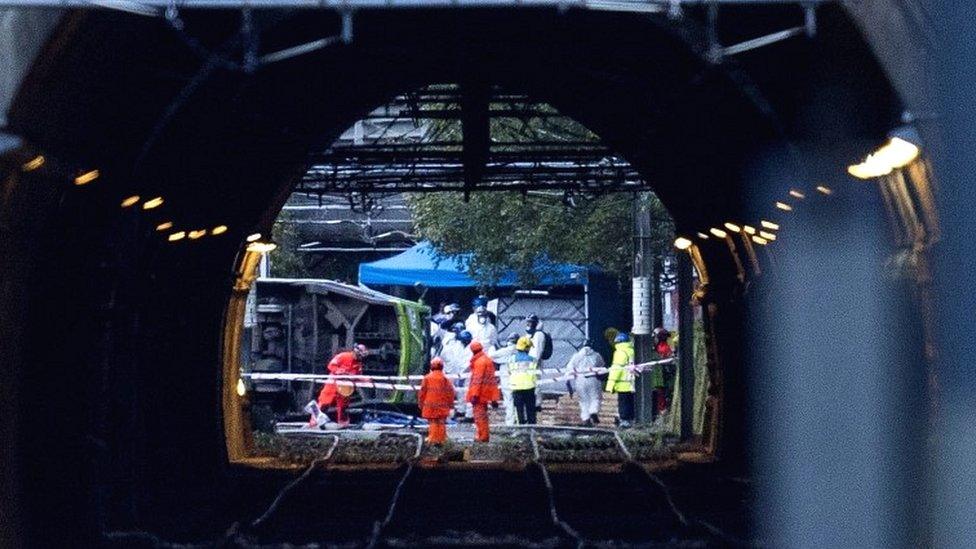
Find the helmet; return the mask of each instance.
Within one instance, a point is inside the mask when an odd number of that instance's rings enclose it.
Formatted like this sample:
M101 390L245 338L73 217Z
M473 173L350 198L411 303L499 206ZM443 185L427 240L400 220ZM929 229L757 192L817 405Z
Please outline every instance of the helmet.
M517 340L516 345L516 349L519 351L526 351L533 346L532 339L527 336L522 336Z
M528 315L524 318L525 322L529 322L538 323L539 321L539 317L535 314L533 313Z
M438 357L434 357L430 363L430 370L443 370L444 366L444 362L442 358Z
M514 344L519 340L520 336L518 333L513 332L508 335L506 340L508 344Z
M614 339L614 343L619 343L626 342L630 341L630 338L628 334L624 332L620 332L622 333L618 333Z
M353 348L354 353L359 357L363 357L367 356L369 352L366 346L362 344L356 344Z
M458 333L457 338L462 344L467 345L471 342L473 338L471 333L466 330L462 330Z
M488 302L488 297L484 295L480 295L474 298L473 298L471 303L473 308L482 307L486 306Z
M459 333L465 329L465 325L464 324L460 322L455 322L451 327L451 331L456 332L454 333Z
M474 341L470 343L470 349L473 353L477 353L483 351L483 345L478 341Z

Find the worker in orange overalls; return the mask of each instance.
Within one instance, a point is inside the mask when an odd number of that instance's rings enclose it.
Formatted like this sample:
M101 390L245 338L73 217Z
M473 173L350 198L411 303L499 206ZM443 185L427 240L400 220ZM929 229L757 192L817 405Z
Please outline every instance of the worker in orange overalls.
M326 383L320 391L317 402L322 410L334 404L336 408L336 421L341 426L349 425L349 421L345 414L345 410L354 391L354 386L349 384L340 385L332 381ZM363 366L362 362L368 354L367 348L363 344L358 344L350 351L341 352L334 356L327 366L328 373L334 375L357 375L362 373Z
M471 343L469 348L473 354L470 363L470 379L466 396L466 401L472 403L474 421L476 430L475 440L479 442L489 442L489 430L488 405L496 408L501 397L493 361L485 352L481 343L476 341Z
M446 421L454 408L455 398L455 391L453 383L443 374L444 362L440 357L436 357L431 360L429 373L424 376L418 395L418 404L421 410L421 416L428 421L428 433L427 442L431 444L441 444L445 442L447 437L446 428Z

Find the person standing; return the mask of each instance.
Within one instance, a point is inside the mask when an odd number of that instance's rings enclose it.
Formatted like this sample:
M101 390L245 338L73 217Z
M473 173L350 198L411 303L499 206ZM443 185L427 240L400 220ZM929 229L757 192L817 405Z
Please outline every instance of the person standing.
M666 412L669 405L668 399L670 391L667 388L672 384L668 383L670 377L667 365L660 364L654 367L652 371L653 399L654 403L653 410L654 419L662 415ZM667 341L671 334L661 326L652 331L655 342L655 351L659 359L667 359L672 357L673 353L671 348Z
M548 336L543 330L542 323L538 316L534 313L526 316L524 323L525 327L526 335L531 338L532 346L529 352L532 356L535 363L535 367L540 370L544 369L545 361L548 357L546 354L547 346L551 350L551 342L547 345ZM542 393L536 385L535 402L535 407L537 412L542 410Z
M431 444L443 444L446 440L446 421L454 407L455 391L453 384L443 374L444 362L440 357L434 357L430 363L430 372L424 376L418 395L418 402L421 412L421 416L428 421L428 433L427 442Z
M466 397L466 401L471 404L475 426L475 440L479 442L489 442L489 425L488 406L496 407L501 396L498 385L494 364L488 355L484 353L482 344L476 341L470 344L470 349L472 353L469 382Z
M603 385L594 370L605 367L605 361L599 354L591 348L587 342L577 352L573 354L566 366L570 373L581 372L579 376L575 378L573 384L579 400L580 414L581 423L585 426L592 426L599 423L599 412L602 400Z
M508 365L509 371L508 377L512 390L512 397L519 425L531 425L536 423L536 397L535 393L537 384L536 376L537 372L537 366L534 358L529 352L533 344L530 336L521 336L516 343L516 352Z
M605 391L616 394L618 399L618 406L619 426L624 429L631 426L634 419L635 407L635 372L630 368L634 363L635 351L629 336L625 333L619 333L615 338L615 342L613 356L609 370Z
M491 323L488 311L485 306L478 306L473 314L465 323L465 328L471 333L474 340L480 342L485 349L491 349L498 346L498 332L496 327Z
M456 388L460 389L456 401L455 417L471 418L471 410L466 404L462 396L466 381L465 375L469 367L472 354L468 346L473 341L470 333L462 329L454 337L446 338L440 356L443 360L445 365L444 369L445 373L453 382Z
M336 421L341 426L349 425L349 421L345 414L345 410L354 391L354 387L349 384L338 385L335 381L329 381L322 387L317 400L320 410L335 405L336 409ZM327 366L328 373L332 375L357 375L362 373L363 366L362 362L368 354L367 348L363 344L358 344L350 351L340 352L334 356Z
M499 383L502 394L505 417L505 425L516 425L516 414L512 397L512 390L509 375L509 370L508 366L516 352L516 344L519 337L517 333L510 333L507 339L506 345L496 349L490 349L487 353L496 365L499 378Z

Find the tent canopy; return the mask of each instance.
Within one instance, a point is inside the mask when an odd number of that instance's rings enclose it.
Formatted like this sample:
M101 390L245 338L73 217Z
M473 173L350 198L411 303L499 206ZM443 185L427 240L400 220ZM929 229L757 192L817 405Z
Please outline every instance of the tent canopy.
M454 256L440 259L430 241L422 241L409 249L393 257L369 263L359 264L359 283L366 285L393 286L412 286L418 282L430 288L467 288L479 286L467 273L468 256ZM581 286L587 284L588 268L570 264L539 264L540 286ZM518 287L517 278L513 271L501 277L496 287Z

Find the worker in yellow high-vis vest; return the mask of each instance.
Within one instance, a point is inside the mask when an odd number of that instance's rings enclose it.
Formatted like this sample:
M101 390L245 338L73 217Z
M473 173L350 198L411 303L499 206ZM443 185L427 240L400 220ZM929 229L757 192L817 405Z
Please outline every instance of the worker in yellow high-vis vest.
M537 380L537 362L529 351L534 344L530 336L521 336L516 343L516 352L507 365L509 383L512 391L513 401L519 425L528 425L536 423L536 410L535 391Z
M605 389L608 392L617 394L619 423L620 428L627 428L631 426L635 416L635 373L629 366L634 365L635 350L628 334L620 333L614 338L614 349Z

